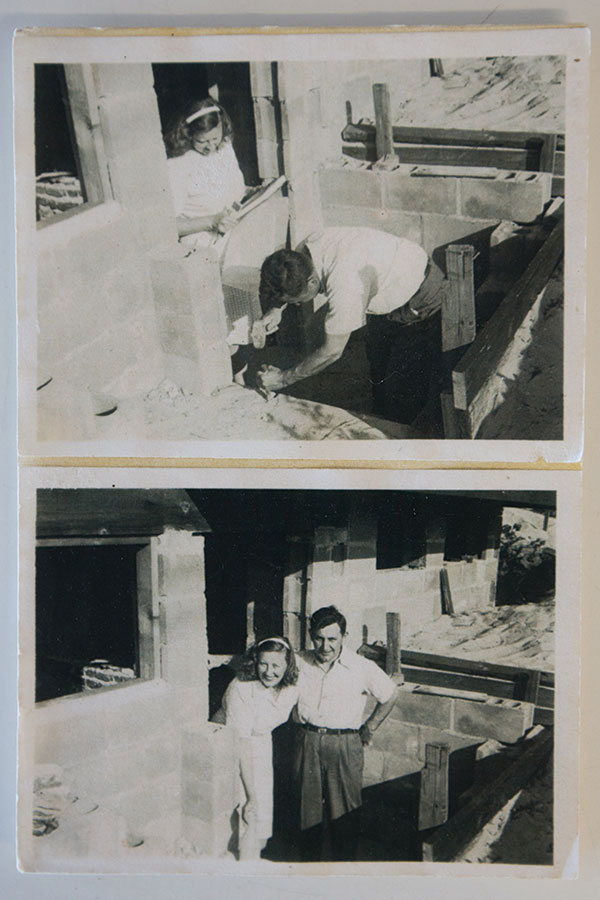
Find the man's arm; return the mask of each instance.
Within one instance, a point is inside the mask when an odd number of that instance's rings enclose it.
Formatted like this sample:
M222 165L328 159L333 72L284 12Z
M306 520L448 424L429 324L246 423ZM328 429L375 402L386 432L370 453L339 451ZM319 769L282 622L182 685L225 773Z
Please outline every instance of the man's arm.
M395 705L398 693L396 688L390 699L382 704L378 702L372 713L362 726L360 730L361 739L363 744L369 744L375 732L387 717Z
M303 360L296 366L285 371L272 366L268 367L257 375L261 388L275 391L291 385L298 381L320 372L340 358L348 342L351 332L341 335L331 335L327 334L323 345Z

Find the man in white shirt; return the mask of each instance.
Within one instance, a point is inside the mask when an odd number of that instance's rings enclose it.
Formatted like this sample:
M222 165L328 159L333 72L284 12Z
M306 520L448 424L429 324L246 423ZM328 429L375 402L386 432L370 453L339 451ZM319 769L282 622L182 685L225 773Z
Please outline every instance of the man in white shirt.
M356 860L362 800L363 747L390 712L396 699L396 685L377 665L344 647L347 620L334 606L320 608L311 616L310 631L314 649L300 654L298 689L299 697L295 715L297 726L294 774L300 821L300 850L303 861L321 859L325 830L329 830L332 859L337 860ZM368 719L364 720L365 707L369 695L375 700L375 706Z
M432 395L439 392L438 378L441 353L441 304L447 281L422 247L411 241L376 229L361 227L338 227L312 233L295 251L280 250L268 257L262 264L260 292L263 317L254 328L259 342L262 336L278 329L283 309L289 304L309 303L321 293L327 305L324 343L295 367L283 371L273 366L263 367L257 378L262 389L277 391L323 370L341 356L352 332L368 324L367 344L375 414L410 425Z

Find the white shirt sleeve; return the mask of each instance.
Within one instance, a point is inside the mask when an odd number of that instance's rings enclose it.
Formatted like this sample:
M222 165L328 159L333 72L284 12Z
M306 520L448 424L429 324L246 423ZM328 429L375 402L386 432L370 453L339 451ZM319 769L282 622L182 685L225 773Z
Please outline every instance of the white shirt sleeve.
M366 684L367 688L374 698L380 703L387 703L392 697L396 689L396 685L388 675L375 663L372 660L364 659Z
M329 307L325 320L325 333L332 335L339 335L348 334L360 328L366 324L366 312L368 301L368 287L364 284L358 271L351 274L346 272L343 277L331 277L327 292Z
M239 681L236 677L229 685L225 693L222 704L226 715L226 725L235 729L240 736L247 737L252 736L253 724L253 706L248 695L248 683Z

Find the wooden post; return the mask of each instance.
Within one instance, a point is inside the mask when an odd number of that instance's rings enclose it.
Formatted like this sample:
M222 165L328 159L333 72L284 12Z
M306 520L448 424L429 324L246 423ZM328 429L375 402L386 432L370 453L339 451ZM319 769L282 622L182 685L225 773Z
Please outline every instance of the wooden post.
M436 742L425 744L425 765L421 773L419 803L418 827L420 831L438 826L448 821L449 753L449 745Z
M391 676L399 674L401 670L401 642L400 619L399 613L389 611L386 615L387 643L386 650L386 673Z
M446 250L446 267L448 282L448 289L443 296L442 307L442 350L446 352L469 344L475 339L476 331L474 279L474 247L470 245L456 245L449 246Z
M454 615L454 610L449 581L449 577L447 569L442 567L440 570L440 582L441 596L442 614Z
M440 396L443 422L444 438L449 439L469 439L472 437L471 433L469 416L467 411L460 410L455 408L453 394L449 391L443 391Z
M543 142L541 147L539 165L539 171L553 173L555 165L555 157L557 146L557 134L545 134L543 137Z
M389 89L387 84L374 84L373 89L376 123L376 150L378 159L386 159L390 158L395 161L393 142L393 135L391 118Z

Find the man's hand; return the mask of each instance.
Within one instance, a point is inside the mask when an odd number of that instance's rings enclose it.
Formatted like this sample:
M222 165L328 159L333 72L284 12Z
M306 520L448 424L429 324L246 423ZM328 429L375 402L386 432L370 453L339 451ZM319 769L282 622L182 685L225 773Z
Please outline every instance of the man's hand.
M274 366L268 365L263 365L257 374L256 378L259 388L265 391L275 391L280 390L285 386L284 377L284 371Z
M364 723L359 731L360 738L364 747L370 744L374 733L374 730L370 727L368 723Z
M287 304L281 306L272 308L259 319L254 322L251 333L251 338L253 346L257 349L262 349L265 345L267 335L271 334L277 331L282 317L283 311Z

